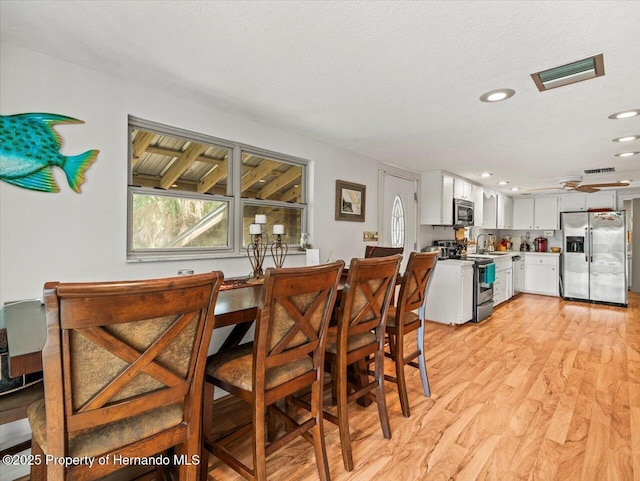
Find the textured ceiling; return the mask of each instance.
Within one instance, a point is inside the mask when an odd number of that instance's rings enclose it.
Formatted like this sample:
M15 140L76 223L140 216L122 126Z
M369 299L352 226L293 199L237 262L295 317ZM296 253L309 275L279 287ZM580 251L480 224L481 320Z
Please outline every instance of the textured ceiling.
M606 117L612 113L640 107L640 1L543 1L331 2L297 1L269 2L161 1L0 1L1 40L10 42L249 118L292 131L383 161L417 171L444 169L492 187L503 178L524 189L557 185L561 177L583 173L588 168L616 166L616 173L585 177L585 183L634 179L633 186L640 186L640 155L621 160L613 154L627 150L640 151L640 140L625 144L611 142L613 138L640 133L640 117L613 121ZM541 93L537 90L529 74L602 52L606 76ZM479 95L496 88L513 88L515 97L493 105L478 101ZM488 181L477 176L486 170L495 173Z

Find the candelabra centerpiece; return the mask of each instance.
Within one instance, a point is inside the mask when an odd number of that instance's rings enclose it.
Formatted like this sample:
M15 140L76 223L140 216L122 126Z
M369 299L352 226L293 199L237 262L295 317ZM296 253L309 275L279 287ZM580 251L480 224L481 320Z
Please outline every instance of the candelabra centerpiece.
M283 265L287 255L288 251L288 245L282 242L282 238L284 235L284 226L276 223L273 227L273 233L277 238L272 242L271 247L271 254L276 268L281 268Z
M262 227L266 222L266 215L256 215L253 225L252 223L249 228L251 241L247 246L247 253L253 271L251 278L247 281L250 283L259 283L263 282L264 278L263 264L267 248L268 238L266 234L262 232Z

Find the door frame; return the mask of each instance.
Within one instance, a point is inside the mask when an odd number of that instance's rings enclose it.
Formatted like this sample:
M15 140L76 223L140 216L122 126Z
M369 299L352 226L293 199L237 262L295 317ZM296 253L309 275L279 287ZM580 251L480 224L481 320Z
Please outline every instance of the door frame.
M415 216L414 222L415 224L415 250L419 252L420 240L420 226L419 222L420 216L420 173L404 169L384 163L380 163L378 173L378 223L377 228L379 233L383 232L384 226L384 180L386 175L391 175L406 180L415 182L416 193Z

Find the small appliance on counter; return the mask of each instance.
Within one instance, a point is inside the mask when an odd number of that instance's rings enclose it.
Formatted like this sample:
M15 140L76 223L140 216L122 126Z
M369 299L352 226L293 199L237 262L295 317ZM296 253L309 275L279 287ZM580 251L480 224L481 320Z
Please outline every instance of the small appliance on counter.
M538 237L534 239L535 252L547 252L548 246L548 242L547 238L543 237Z
M434 243L434 247L440 248L441 252L439 259L445 259L456 258L458 253L458 243L454 240L435 240ZM430 247L426 247L423 251L428 250Z

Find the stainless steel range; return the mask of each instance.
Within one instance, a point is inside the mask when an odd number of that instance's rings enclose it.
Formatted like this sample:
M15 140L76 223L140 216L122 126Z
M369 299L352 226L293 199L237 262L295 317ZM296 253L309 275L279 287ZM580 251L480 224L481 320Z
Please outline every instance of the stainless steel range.
M474 261L474 308L472 321L477 323L482 321L492 315L493 311L493 300L494 288L492 276L489 271L494 270L493 278L495 275L495 265L492 259L484 258L467 258Z

